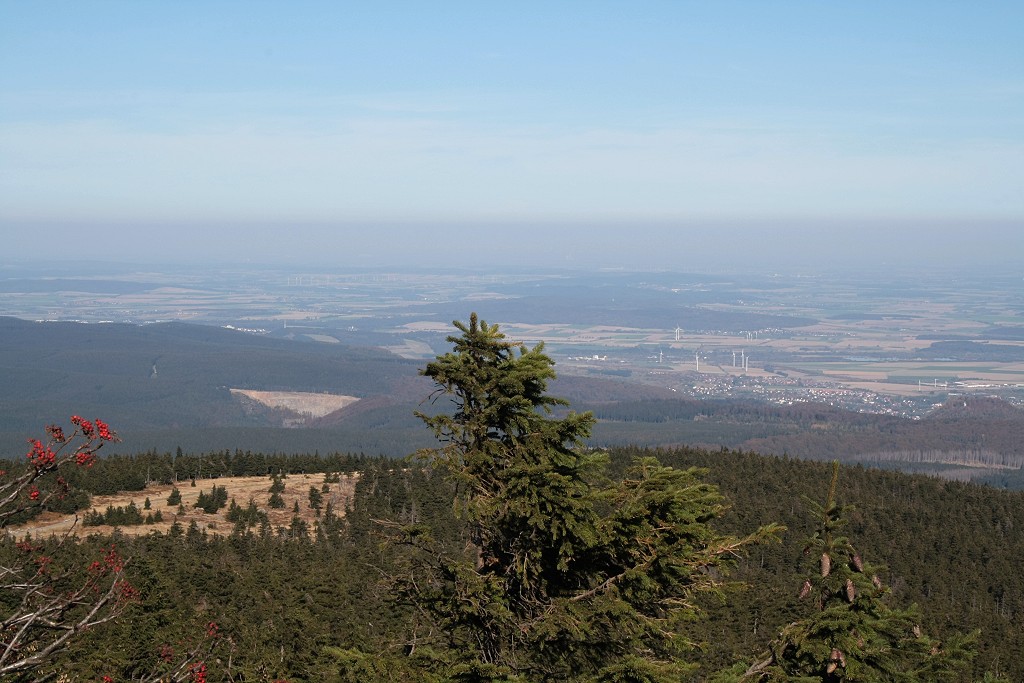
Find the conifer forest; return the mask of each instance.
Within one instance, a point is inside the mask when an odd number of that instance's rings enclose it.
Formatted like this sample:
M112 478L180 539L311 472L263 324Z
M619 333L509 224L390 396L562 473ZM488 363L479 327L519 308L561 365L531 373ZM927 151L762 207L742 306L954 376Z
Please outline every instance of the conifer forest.
M548 392L556 370L543 345L519 344L474 314L448 337L452 349L424 365L420 373L434 387L415 414L431 444L400 459L342 452L283 455L240 450L104 455L103 446L118 440L116 425L92 418L54 416L28 444L28 453L0 464L0 520L7 532L0 544L0 681L374 682L395 681L659 683L685 681L741 682L1024 681L1024 493L918 475L721 448L586 445L598 419ZM57 514L79 515L72 532L28 534L26 524ZM216 529L184 522L183 493L198 491L194 514L226 516ZM265 505L231 490L227 477L252 477L268 497ZM92 508L93 498L121 491L137 491L140 504ZM352 495L339 510L325 492L342 478L355 482ZM154 480L173 486L169 495L146 495Z

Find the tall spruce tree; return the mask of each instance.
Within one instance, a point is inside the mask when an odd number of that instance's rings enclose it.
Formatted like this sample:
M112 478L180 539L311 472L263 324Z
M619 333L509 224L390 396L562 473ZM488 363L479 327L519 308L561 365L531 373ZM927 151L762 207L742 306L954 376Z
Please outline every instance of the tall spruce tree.
M807 614L783 629L766 656L737 677L723 676L718 681L742 681L746 683L770 683L778 681L808 683L858 682L873 683L919 683L960 680L973 654L972 638L960 636L942 642L923 633L916 605L906 609L889 606L887 599L888 590L879 577L880 569L865 562L845 533L847 506L840 505L836 499L839 465L836 461L824 505L808 500L817 528L805 546L809 572L799 592L799 599L806 604Z
M496 325L489 325L472 315L468 324L454 322L461 334L449 338L455 349L431 362L421 373L437 383L433 399L450 398L450 411L418 415L433 431L441 445L418 454L456 483L456 510L466 523L465 550L452 551L433 541L429 530L417 525L399 528L397 537L410 551L407 565L393 583L396 597L415 608L405 652L423 680L498 681L677 681L689 668L684 659L689 645L676 626L693 616L692 597L699 591L714 590L728 559L747 543L774 535L776 528L765 528L743 541L718 535L708 524L725 509L716 488L700 480L698 471L665 468L652 458L640 459L622 482L608 482L603 476L605 457L582 446L595 420L590 413L552 413L567 402L546 395L547 382L556 376L542 345L531 348L507 340Z

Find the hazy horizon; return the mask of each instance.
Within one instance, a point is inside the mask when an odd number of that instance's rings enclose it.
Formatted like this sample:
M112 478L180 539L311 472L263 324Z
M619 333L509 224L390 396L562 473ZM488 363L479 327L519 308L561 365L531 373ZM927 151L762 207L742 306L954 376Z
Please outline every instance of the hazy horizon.
M531 267L585 269L622 268L640 270L716 271L746 269L767 273L780 268L822 270L862 268L876 270L890 267L905 270L939 269L966 270L1019 268L1024 250L1024 227L1015 222L918 222L846 221L787 223L738 223L722 221L693 222L677 226L633 224L464 226L460 225L393 226L389 225L290 227L255 225L204 227L165 225L140 229L123 226L49 226L14 232L5 241L3 262L24 264L98 261L115 263L170 264L252 263L302 268L353 268L424 267L477 269L499 267Z
M158 262L267 261L299 264L401 266L423 262L586 267L693 268L932 263L938 267L1016 265L1024 249L1024 68L1024 6L1008 1L975 6L951 4L680 3L349 6L311 0L290 5L212 2L188 9L168 3L24 3L0 0L0 227L6 232L3 262L58 258Z

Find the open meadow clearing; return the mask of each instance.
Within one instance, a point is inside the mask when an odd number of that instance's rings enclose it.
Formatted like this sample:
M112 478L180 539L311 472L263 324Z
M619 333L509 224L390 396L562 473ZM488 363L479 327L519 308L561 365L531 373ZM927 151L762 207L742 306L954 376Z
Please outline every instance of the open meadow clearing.
M77 515L64 515L53 512L46 512L25 524L8 527L7 533L19 537L25 534L36 536L62 535L70 532L79 536L111 533L115 528L107 525L85 526L82 521L89 512L104 513L109 507L126 508L133 503L143 515L161 513L162 521L145 524L118 526L119 533L132 536L144 535L154 532L167 533L175 522L187 529L194 521L200 530L223 535L229 534L234 526L226 518L228 505L214 513L207 513L196 507L201 492L209 494L213 486L226 489L228 501L233 500L244 509L251 499L260 511L266 512L272 528L288 527L296 516L312 527L319 514L310 505L310 489L314 488L322 494L323 508L329 503L336 515L343 516L351 501L358 475L340 475L337 482L325 482L324 474L293 474L284 476L283 506L277 509L270 508L272 478L266 477L224 477L195 481L183 480L174 484L150 484L143 490L93 496L89 509ZM181 494L181 505L168 505L167 501L176 487ZM144 507L148 498L151 508Z

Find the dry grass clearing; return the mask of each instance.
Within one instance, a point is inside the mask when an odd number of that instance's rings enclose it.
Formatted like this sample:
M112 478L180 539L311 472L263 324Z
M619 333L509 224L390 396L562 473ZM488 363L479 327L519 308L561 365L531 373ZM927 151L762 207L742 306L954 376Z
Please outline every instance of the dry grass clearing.
M281 494L286 505L276 510L269 508L271 478L267 477L224 477L216 479L198 480L193 488L188 479L177 484L182 500L181 506L167 506L167 500L175 485L153 484L143 490L93 497L91 510L101 513L105 512L108 506L126 507L133 501L143 514L161 512L164 520L158 523L118 527L125 535L144 535L154 531L166 533L176 520L186 528L195 520L200 530L207 530L211 533L230 534L233 525L225 519L228 506L212 515L194 507L202 490L209 494L214 485L226 489L229 501L233 498L240 507L246 507L251 498L259 509L266 512L273 528L289 526L295 514L294 507L298 504L299 516L311 526L317 515L309 504L309 492L311 487L321 490L326 485L329 491L322 493L324 508L329 501L337 515L342 516L350 504L358 474L341 474L339 482L325 484L323 474L292 474L284 477L285 491ZM71 531L80 536L111 533L115 528L108 526L84 526L81 522L84 512L77 516L46 513L23 525L8 527L8 533L17 536L29 533L35 536L61 535ZM142 509L148 497L151 504L151 511Z

